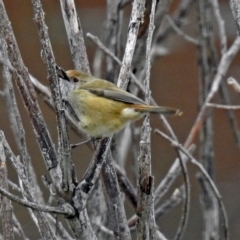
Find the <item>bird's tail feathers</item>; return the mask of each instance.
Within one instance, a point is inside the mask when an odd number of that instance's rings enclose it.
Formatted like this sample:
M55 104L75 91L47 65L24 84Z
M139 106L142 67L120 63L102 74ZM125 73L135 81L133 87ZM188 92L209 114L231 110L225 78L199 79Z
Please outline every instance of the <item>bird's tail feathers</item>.
M179 116L182 115L182 112L178 109L168 107L154 106L144 105L140 105L134 104L134 107L135 111L146 113L162 114L165 115L175 115Z

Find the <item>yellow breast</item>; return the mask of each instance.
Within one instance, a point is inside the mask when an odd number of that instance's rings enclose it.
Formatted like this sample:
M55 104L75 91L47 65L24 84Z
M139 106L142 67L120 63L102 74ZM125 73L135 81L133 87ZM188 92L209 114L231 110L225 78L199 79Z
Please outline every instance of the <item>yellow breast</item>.
M79 89L72 91L69 95L69 101L73 109L77 115L80 120L79 127L84 131L90 135L94 137L102 137L111 136L115 133L121 130L129 121L139 119L141 115L130 108L128 104L121 102L112 100L102 97L97 96L85 90Z

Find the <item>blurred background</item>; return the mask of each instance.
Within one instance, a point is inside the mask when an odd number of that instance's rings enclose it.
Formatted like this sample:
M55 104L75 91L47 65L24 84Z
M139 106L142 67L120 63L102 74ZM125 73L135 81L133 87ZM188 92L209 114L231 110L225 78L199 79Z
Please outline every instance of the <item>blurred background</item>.
M184 143L195 120L198 112L199 72L197 63L198 57L198 51L196 46L184 40L180 37L175 36L163 44L168 53L156 59L152 65L151 76L151 88L153 97L159 105L175 107L181 109L184 113L181 117L171 118L169 120L180 142ZM232 240L240 239L240 225L239 221L240 213L240 151L237 147L227 119L226 110L214 109L215 180L225 203L229 220L230 236ZM15 34L24 62L30 73L42 83L48 86L46 67L41 58L41 50L37 30L34 22L31 1L13 1L5 1L5 6ZM67 70L73 67L59 2L43 0L42 2L51 41L57 64ZM84 36L89 32L104 40L106 20L106 1L102 0L94 1L95 0L82 1L76 0L76 6L80 18ZM161 181L176 158L176 154L170 144L152 132L152 150L153 172L156 187ZM183 239L202 239L203 219L199 199L199 185L195 177L197 171L194 166L188 164L191 180L191 202L189 222ZM40 179L42 175L47 173L27 114L16 89L16 93L26 132L29 153L32 158L33 165L37 170L37 176L47 201L48 195ZM171 240L174 236L180 219L181 205L161 218L158 223L161 231ZM77 177L81 178L93 153L86 145L73 151L73 160L77 169ZM39 238L38 232L25 209L18 205L14 204L14 210L23 223L23 227L30 240ZM224 18L230 46L236 35L237 30L228 3L221 1L221 13ZM15 154L18 154L7 116L5 103L1 98L0 103L0 112L1 116L0 129L4 131L6 137ZM55 114L43 101L39 95L40 105L52 137L57 145L57 134ZM188 21L184 25L183 30L192 36L196 36L197 32L195 21L195 7L192 7ZM228 76L232 76L239 80L240 72L240 54L238 54L228 72ZM96 46L89 39L85 37L90 67L92 67ZM131 8L130 4L125 12L125 24L123 31L126 37ZM240 106L240 96L230 89L232 104ZM155 117L151 117L152 129L163 128L162 123ZM83 141L70 130L70 141L73 143ZM9 164L9 178L16 182L18 178ZM127 214L129 218L134 213L132 208L128 203L127 208ZM177 183L171 188L169 193L166 197L183 181L180 176ZM171 12L175 9L177 1L173 1ZM217 94L213 102L220 103L219 98ZM125 164L131 165L131 156ZM240 111L236 111L236 117L240 118ZM193 155L198 159L198 151ZM219 45L218 40L216 33L216 44ZM104 76L104 69L101 75ZM129 174L132 171L130 166ZM123 39L123 48L125 43Z

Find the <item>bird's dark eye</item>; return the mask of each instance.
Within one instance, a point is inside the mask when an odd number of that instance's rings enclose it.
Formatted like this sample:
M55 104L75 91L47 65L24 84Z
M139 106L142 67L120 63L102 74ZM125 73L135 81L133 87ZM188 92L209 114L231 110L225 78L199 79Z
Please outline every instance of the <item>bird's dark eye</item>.
M77 83L78 82L80 81L76 78L73 78L73 82Z

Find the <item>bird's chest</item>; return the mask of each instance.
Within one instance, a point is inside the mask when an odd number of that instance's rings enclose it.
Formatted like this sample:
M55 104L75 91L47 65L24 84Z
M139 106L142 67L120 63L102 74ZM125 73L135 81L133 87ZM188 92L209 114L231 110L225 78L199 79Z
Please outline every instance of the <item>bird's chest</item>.
M122 128L125 122L122 121L121 114L121 104L116 104L116 102L108 99L96 96L88 91L82 90L78 90L72 92L69 96L69 101L73 109L78 117L80 121L79 126L82 130L94 137L110 136L114 133Z
M91 98L90 93L80 90L76 90L69 94L69 101L74 111L78 117L80 121L81 128L85 128L85 126L89 125L91 121L93 114L93 103Z

